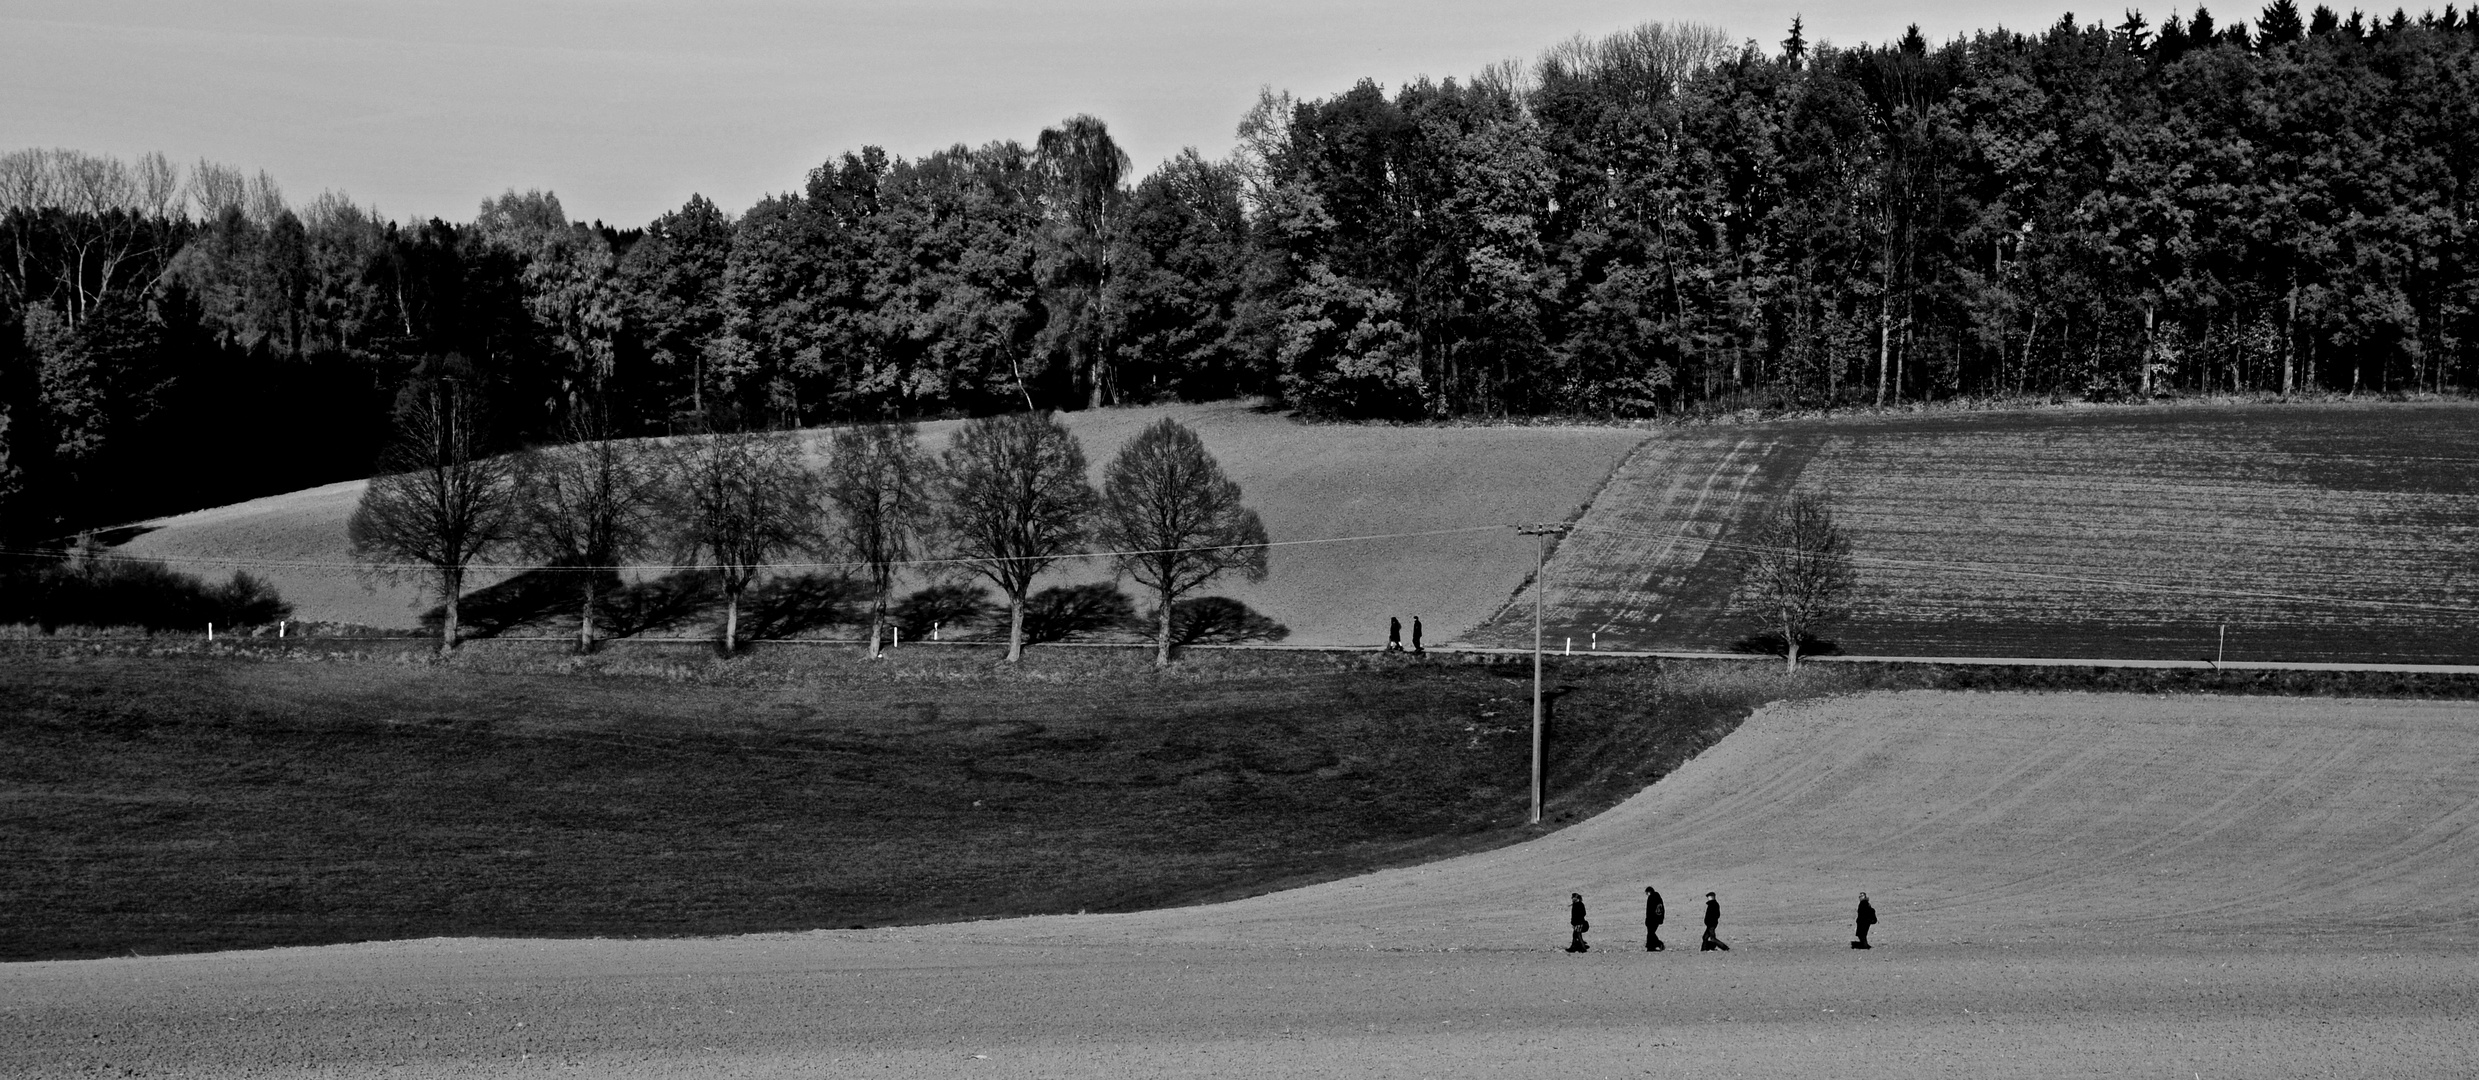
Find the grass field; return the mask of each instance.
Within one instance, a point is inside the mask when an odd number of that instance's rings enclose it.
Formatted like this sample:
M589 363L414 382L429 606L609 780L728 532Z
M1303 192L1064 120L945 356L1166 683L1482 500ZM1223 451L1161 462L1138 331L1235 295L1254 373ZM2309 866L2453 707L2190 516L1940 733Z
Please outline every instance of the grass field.
M904 649L877 666L836 651L781 651L730 662L640 645L577 662L550 651L486 645L444 667L392 643L304 650L263 643L151 655L143 643L34 643L39 652L0 660L0 854L0 959L104 955L446 935L665 935L864 925L1189 903L1511 842L1525 837L1529 667L1297 653L1201 655L1160 676L1140 650L1049 650L1008 672L985 649ZM1771 684L1704 686L1621 664L1563 673L1551 759L1552 826L1613 804L1728 731Z
M1754 628L1734 589L1753 522L1794 485L1830 493L1859 557L1860 582L1852 617L1826 633L1851 654L2101 657L2193 659L2212 656L2227 625L2229 660L2469 663L2479 659L2479 452L2470 448L2479 410L2467 403L2125 408L1816 421L1665 432L1623 465L1548 568L1552 645L1566 636L1612 648L1724 649ZM1529 642L1529 591L1474 639L1499 645Z
M1193 427L1262 516L1272 540L1306 543L1275 548L1266 582L1218 582L1206 591L1239 599L1289 627L1291 644L1329 645L1382 643L1387 617L1423 617L1434 641L1458 634L1489 616L1530 572L1531 545L1504 527L1514 522L1571 517L1645 434L1616 428L1422 428L1307 425L1239 403L1097 410L1061 415L1083 445L1097 483L1107 460L1143 427L1167 415ZM219 578L237 566L269 578L304 620L410 629L430 603L416 582L371 581L351 566L343 528L364 484L350 482L160 519L119 550ZM1062 564L1035 587L1109 579L1106 563ZM959 421L922 424L924 447L943 450ZM1341 537L1471 531L1374 541L1320 543ZM485 572L472 579L477 590L507 576Z

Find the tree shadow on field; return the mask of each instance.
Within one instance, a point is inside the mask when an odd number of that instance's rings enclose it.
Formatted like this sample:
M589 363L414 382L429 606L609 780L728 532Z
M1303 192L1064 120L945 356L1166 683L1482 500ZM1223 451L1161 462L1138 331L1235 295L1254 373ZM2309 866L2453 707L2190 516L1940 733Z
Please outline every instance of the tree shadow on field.
M857 623L864 617L862 609L866 591L859 581L847 575L816 572L772 578L749 592L743 602L742 627L753 638L785 638L829 626Z
M1281 641L1289 635L1288 628L1235 599L1217 596L1206 596L1176 602L1172 607L1171 630L1172 644L1177 647L1199 644L1232 644ZM1151 631L1156 625L1158 611L1147 618L1144 629Z
M720 586L713 572L701 569L684 569L648 580L625 584L605 594L598 615L603 631L616 638L676 628L698 618L720 602Z
M459 606L459 635L471 639L489 638L531 625L573 616L582 598L582 571L545 567L524 571L506 580L462 596ZM427 633L439 634L444 618L444 605L436 605L420 616L420 624ZM618 586L617 575L606 569L592 572L603 578L603 590Z
M1026 598L1023 623L1023 640L1029 645L1130 629L1136 615L1133 601L1112 582L1047 588Z
M1785 636L1777 632L1762 632L1738 639L1730 644L1730 651L1743 654L1784 657L1788 655ZM1800 639L1799 656L1804 657L1842 655L1843 651L1838 642L1804 634Z
M920 640L938 636L951 639L965 637L995 613L983 588L968 584L939 584L917 590L891 608L890 616L908 640Z

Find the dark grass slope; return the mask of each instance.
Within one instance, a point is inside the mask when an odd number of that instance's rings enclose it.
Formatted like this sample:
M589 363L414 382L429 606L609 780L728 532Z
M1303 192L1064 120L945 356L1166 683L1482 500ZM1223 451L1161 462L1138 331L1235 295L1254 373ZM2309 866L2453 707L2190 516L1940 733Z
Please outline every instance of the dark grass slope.
M1037 651L1022 672L1000 671L986 651L909 649L876 667L840 651L770 654L726 664L642 650L581 664L505 646L442 666L384 650L319 661L269 648L214 655L25 655L0 662L0 787L0 957L19 960L446 935L678 935L1137 908L1210 900L1511 842L1525 836L1529 667L1289 654L1200 654L1171 675L1154 675L1133 651ZM1615 802L1725 733L1748 708L1747 692L1682 684L1645 665L1598 665L1559 677L1549 814L1566 822Z

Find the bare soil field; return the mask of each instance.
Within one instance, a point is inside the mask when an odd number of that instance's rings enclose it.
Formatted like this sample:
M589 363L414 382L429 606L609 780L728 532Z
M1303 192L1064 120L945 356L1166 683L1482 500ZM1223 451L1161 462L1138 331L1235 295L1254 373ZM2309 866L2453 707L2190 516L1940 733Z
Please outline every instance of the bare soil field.
M1504 527L1514 522L1572 517L1645 433L1615 428L1417 428L1304 424L1239 403L1068 412L1061 417L1082 442L1097 484L1108 459L1143 427L1167 415L1193 427L1263 518L1276 547L1264 583L1218 582L1206 591L1239 599L1288 627L1292 645L1382 644L1387 618L1422 616L1434 642L1458 635L1490 615L1531 573L1532 544ZM343 527L365 484L355 481L158 519L118 550L216 578L242 568L272 581L302 620L409 629L432 603L416 582L371 581L351 564ZM1037 587L1110 579L1106 563L1063 564ZM943 451L959 421L922 424L923 446ZM505 571L477 573L469 587L480 589L509 576ZM1357 536L1440 533L1377 541L1346 541ZM823 432L812 434L812 452L823 452Z
M1618 471L1547 571L1551 644L1677 650L1725 649L1754 629L1735 588L1753 524L1794 485L1831 494L1859 560L1854 614L1826 633L1850 654L2195 659L2214 656L2227 625L2227 660L2468 663L2479 657L2479 580L2470 567L2479 543L2479 453L2469 449L2479 406L2392 403L2136 408L1929 415L1669 431L1648 442ZM1530 590L1471 639L1486 644L1529 644Z
M1829 699L1765 709L1734 735L1612 811L1527 844L1222 904L1135 913L659 942L441 939L309 949L23 964L0 968L0 1070L12 1075L359 1076L2114 1076L2465 1076L2479 1066L2479 798L2479 707L2457 702L1905 692ZM1645 884L1668 894L1670 952L1642 952L1638 914ZM1693 952L1698 899L1718 890L1729 953ZM1593 901L1595 950L1563 955L1567 892ZM1850 904L1865 889L1884 917L1873 952L1847 949Z

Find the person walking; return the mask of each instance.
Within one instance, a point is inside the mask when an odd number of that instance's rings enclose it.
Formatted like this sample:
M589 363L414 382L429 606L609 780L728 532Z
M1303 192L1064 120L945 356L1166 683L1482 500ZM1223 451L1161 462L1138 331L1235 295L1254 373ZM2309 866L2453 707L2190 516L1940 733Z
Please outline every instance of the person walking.
M1565 951L1572 953L1588 952L1590 947L1584 938L1590 927L1586 914L1586 907L1580 893L1571 893L1570 920L1572 935L1570 944Z
M1700 951L1729 951L1729 946L1717 937L1717 929L1721 914L1721 909L1715 892L1708 892L1704 918L1704 929Z
M1411 640L1411 652L1415 655L1426 655L1423 646L1423 626L1420 617L1416 615L1412 623Z
M1663 899L1655 888L1649 886L1645 887L1646 898L1646 911L1645 920L1647 931L1647 939L1645 947L1647 951L1666 951L1666 944L1658 937L1658 929L1664 921L1666 913Z
M1389 623L1388 641L1385 652L1394 653L1402 651L1401 639L1402 635L1402 627L1399 618L1390 617Z
M1856 938L1851 944L1852 949L1872 949L1867 939L1870 929L1878 920L1866 893L1860 893L1856 915Z

